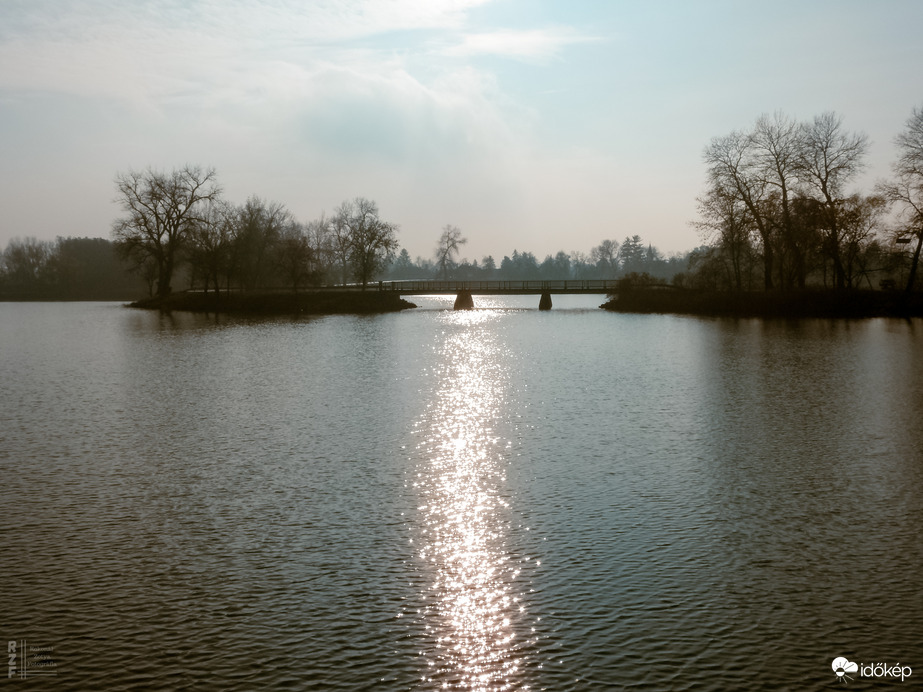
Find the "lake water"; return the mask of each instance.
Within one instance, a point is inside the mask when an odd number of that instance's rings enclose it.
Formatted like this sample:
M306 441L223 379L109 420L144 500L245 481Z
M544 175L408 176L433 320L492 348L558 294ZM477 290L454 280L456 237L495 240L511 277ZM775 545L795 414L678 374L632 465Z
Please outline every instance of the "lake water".
M537 311L538 296L500 301L476 297L476 311L453 312L450 299L420 298L420 309L390 315L254 320L137 311L106 303L0 304L0 568L0 635L17 649L8 689L387 690L792 690L837 689L832 659L912 668L910 679L850 673L850 689L914 688L923 675L923 322L818 320L794 322L612 314L596 309L599 298L557 297L552 312Z

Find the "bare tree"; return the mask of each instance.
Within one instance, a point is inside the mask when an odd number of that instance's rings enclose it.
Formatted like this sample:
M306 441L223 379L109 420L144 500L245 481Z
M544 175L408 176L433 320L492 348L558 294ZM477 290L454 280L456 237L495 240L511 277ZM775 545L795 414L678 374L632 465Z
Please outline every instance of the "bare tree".
M309 246L312 250L312 259L311 280L317 284L326 283L332 276L332 270L336 260L330 220L322 213L320 217L307 223L304 230Z
M612 277L617 273L619 266L618 258L619 256L619 244L616 240L606 239L601 242L598 246L591 248L589 256L591 261L595 264L598 271L605 277Z
M879 191L888 201L897 205L899 217L902 223L900 235L916 238L916 247L913 252L910 272L905 290L909 293L913 288L923 244L923 107L913 109L910 117L906 123L906 129L896 137L895 143L899 151L898 160L892 165L894 176L893 180L879 184Z
M346 284L349 278L350 258L352 250L352 229L350 223L350 219L353 213L354 201L344 201L335 211L330 223L330 245L335 262L339 266L341 283Z
M704 160L708 167L708 181L712 194L739 200L748 211L755 227L762 245L764 286L767 291L773 288L774 249L773 244L773 228L767 210L770 187L765 176L761 175L754 161L754 143L751 135L735 130L730 135L713 139L704 152Z
M553 259L553 269L555 278L566 279L571 278L572 268L570 255L562 250L557 252Z
M713 186L706 195L697 199L700 217L699 221L693 222L693 226L698 229L702 239L715 245L715 252L709 255L708 260L716 264L721 261L726 268L728 276L728 284L738 291L742 291L745 265L749 265L750 241L754 226L753 217L745 203L736 195L723 188Z
M841 243L841 257L846 287L851 288L857 287L864 276L871 288L869 263L870 257L878 246L876 237L882 225L882 219L886 211L886 201L881 196L867 196L855 194L842 201L838 209L838 225Z
M286 281L296 293L300 286L307 282L310 276L314 253L304 229L300 224L292 220L282 230L277 244L275 261Z
M213 284L216 292L220 289L220 277L229 278L232 270L232 247L235 237L235 229L236 209L221 199L208 202L199 221L190 234L188 256L194 275L199 275L203 279L205 292L208 293L209 285Z
M581 251L575 250L570 253L570 261L574 278L580 279L589 278L595 274L596 263L590 264L590 255Z
M113 223L112 236L124 254L134 257L140 265L149 257L157 267L157 297L166 297L171 291L171 281L180 251L197 224L202 221L202 210L205 203L217 199L221 191L216 181L216 174L213 168L204 169L189 165L168 174L150 169L141 172L133 171L118 174L115 180L118 194L117 200L126 215Z
M294 221L292 215L282 203L265 201L256 196L251 196L244 205L237 210L234 249L234 268L243 287L250 290L264 287L271 283L275 248L284 229Z
M452 257L458 254L460 246L467 243L467 239L462 237L461 231L458 227L447 224L442 231L435 254L436 261L445 280L448 275L448 268L453 262Z
M863 134L845 132L842 127L842 119L833 112L827 112L814 118L813 123L803 126L803 146L800 151L798 168L806 184L821 204L824 214L825 249L833 263L836 288L842 289L848 284L843 259L844 231L842 218L846 203L844 185L862 169L868 145L868 138Z
M393 257L398 247L396 234L398 226L380 219L377 204L365 198L358 197L354 200L345 202L338 207L333 221L334 235L338 238L336 242L338 246L342 243L348 252L348 264L353 274L354 279L361 283L363 290L377 273L382 270Z
M796 239L791 212L790 198L797 180L802 144L802 128L797 122L780 112L775 112L773 116L763 115L757 119L754 129L750 136L754 154L754 163L760 177L774 194L770 196L776 203L765 206L761 215L765 222L778 229L781 242L778 247L781 256L777 258L778 268L783 289L793 278L800 288L805 285L806 271L804 252ZM791 271L786 271L785 263L791 264Z

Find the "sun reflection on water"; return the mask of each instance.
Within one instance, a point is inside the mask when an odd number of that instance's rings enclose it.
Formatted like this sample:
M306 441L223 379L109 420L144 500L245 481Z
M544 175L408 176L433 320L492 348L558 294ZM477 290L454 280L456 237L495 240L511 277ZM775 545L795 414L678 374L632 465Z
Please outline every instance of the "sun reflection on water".
M502 413L508 373L503 367L495 334L483 328L500 317L496 311L446 312L436 394L418 431L424 439L419 446L421 460L414 485L420 498L421 544L418 555L430 577L422 615L429 640L424 681L436 689L495 690L522 689L523 644L516 636L516 622L522 619L524 606L513 585L519 571L508 551L509 505L504 496L506 480L502 446L495 432L495 422Z

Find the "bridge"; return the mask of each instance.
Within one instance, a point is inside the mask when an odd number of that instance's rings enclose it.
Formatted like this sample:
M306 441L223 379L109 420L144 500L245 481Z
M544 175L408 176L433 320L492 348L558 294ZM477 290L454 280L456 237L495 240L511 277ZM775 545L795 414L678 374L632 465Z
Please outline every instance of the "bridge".
M540 295L539 310L551 309L552 305L551 295L574 294L596 294L607 295L617 292L619 280L551 280L547 281L531 280L497 281L444 281L415 280L411 281L385 281L377 283L377 290L385 292L393 292L403 296L408 295L422 295L449 294L456 295L455 309L473 309L473 295ZM370 284L369 288L376 288L375 284Z

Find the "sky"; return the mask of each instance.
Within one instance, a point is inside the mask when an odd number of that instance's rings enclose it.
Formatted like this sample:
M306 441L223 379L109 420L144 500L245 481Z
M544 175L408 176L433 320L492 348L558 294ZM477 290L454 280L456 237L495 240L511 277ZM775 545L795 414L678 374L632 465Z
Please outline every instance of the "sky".
M855 189L867 191L888 173L895 152L893 141L914 108L923 105L923 2L916 0L679 1L555 0L0 0L0 249L13 237L107 237L118 215L114 178L127 170L169 170L189 164L215 168L226 198L241 205L251 195L284 204L300 221L309 222L356 196L376 201L383 219L399 225L399 242L414 257L432 257L442 228L451 223L469 240L460 254L471 259L530 251L540 259L561 250L587 252L603 240L638 235L667 254L686 251L702 243L691 223L705 185L704 148L712 138L750 127L760 115L780 111L801 121L835 110L849 131L865 132L870 140L868 164Z

